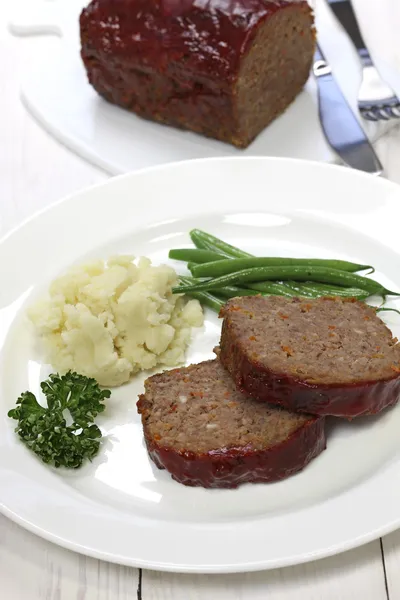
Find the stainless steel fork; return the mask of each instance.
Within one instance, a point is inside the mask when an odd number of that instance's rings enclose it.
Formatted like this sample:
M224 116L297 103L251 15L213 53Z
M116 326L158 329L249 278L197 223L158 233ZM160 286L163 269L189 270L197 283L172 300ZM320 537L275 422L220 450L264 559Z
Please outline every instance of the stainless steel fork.
M327 0L333 12L348 34L356 48L362 64L363 70L362 83L359 91L358 100L358 106L361 114L365 119L373 121L384 120L388 120L392 118L400 118L400 100L392 89L382 78L374 65L368 49L361 33L354 10L352 6L351 0Z

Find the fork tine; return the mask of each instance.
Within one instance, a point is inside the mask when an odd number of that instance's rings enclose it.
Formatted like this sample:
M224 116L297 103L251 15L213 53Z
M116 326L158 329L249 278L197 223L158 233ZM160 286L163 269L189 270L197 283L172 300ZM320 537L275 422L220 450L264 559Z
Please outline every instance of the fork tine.
M379 119L371 108L365 109L367 108L362 108L360 112L365 119L371 121L378 121Z
M399 104L392 106L390 109L391 116L395 118L400 118L400 104Z
M385 106L377 108L378 119L385 120L387 120L386 121L391 119L391 108L387 106Z

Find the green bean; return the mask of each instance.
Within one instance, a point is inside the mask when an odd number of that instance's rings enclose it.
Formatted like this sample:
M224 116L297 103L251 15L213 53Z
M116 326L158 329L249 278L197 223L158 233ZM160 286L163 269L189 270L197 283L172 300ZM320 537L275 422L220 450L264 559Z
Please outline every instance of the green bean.
M190 291L186 292L184 288L188 286L183 285L181 294L182 293L186 294L199 301L202 305L207 306L211 309L218 313L219 313L222 307L224 306L225 302L211 294L206 291L200 292ZM180 276L180 281L185 284L186 279L184 276Z
M303 286L300 282L290 281L284 281L287 288L291 290L294 295L299 295L305 297L312 298L316 298L321 296L324 294L319 293L314 290L309 289L305 286Z
M324 283L340 285L344 287L355 287L371 294L390 295L400 295L400 294L387 290L380 284L374 280L351 273L334 269L323 267L289 266L283 266L281 267L262 267L243 270L207 280L199 284L192 286L193 291L197 291L213 289L223 287L227 285L239 285L250 282L277 281L282 280L313 281ZM174 293L180 292L180 288L174 288Z
M286 284L291 284L300 285L305 288L315 291L329 292L333 293L334 292L346 292L349 288L345 288L342 286L330 284L309 281L307 282L286 282Z
M290 297L298 296L308 298L319 298L325 296L336 296L346 298L355 298L359 300L364 300L370 296L370 293L360 289L354 288L347 288L336 286L329 286L314 288L314 285L307 286L297 282L288 281L283 284L272 284L268 283L250 284L252 290L258 290L262 293L265 293L271 295L278 295ZM270 285L276 285L276 289L271 288Z
M252 257L252 255L234 246L233 246L214 236L198 229L193 229L190 233L190 237L197 248L206 249L224 253L226 256L236 258Z
M395 312L399 314L400 314L400 310L394 308L384 307L377 307L379 308L371 307L376 309L374 310L378 313L384 311L388 311Z
M227 287L219 288L216 290L210 290L214 295L220 296L224 298L228 298L242 296L247 296L258 295L260 292L253 290L244 288L240 288L235 286L225 286ZM202 282L202 280L187 276L185 276L180 278L185 280L185 285L194 284Z
M309 282L302 284L295 282L286 282L286 284L291 283L297 284L303 291L307 291L311 293L315 293L315 297L328 296L351 297L361 300L368 298L370 294L364 290L359 289L355 288L346 288L338 286L332 285Z
M209 251L216 252L220 253L225 259L232 258L232 257L222 250L207 242L202 239L198 239L196 235L196 234L192 235L191 236L192 242L193 242L197 249L201 249Z
M285 281L285 285L290 289L293 295L297 295L301 297L318 298L325 296L337 296L347 298L365 299L371 295L363 290L353 288L347 288L336 286L332 286L320 284L315 284L311 283L303 284L301 282L291 281Z
M266 282L261 282L259 283L252 283L245 286L250 289L266 295L273 295L289 297L293 297L299 295L282 283Z
M198 263L192 262L188 262L187 265L188 270L193 274L193 270L198 266Z
M193 266L192 272L195 277L216 277L242 270L251 268L275 266L293 266L322 267L331 268L343 271L354 272L373 268L369 265L364 265L341 260L325 259L290 258L278 257L251 257L247 258L225 259Z
M234 286L226 286L224 287L211 290L215 295L220 296L224 298L228 298L244 296L251 296L258 295L261 293L258 291L246 288L242 288Z
M262 295L273 295L291 297L298 295L294 292L285 284L272 282L268 281L268 282L255 283L247 285L243 288L235 286L226 286L222 288L210 289L211 292L224 297L244 296L248 295L249 296L261 294ZM186 284L193 284L203 283L203 279L185 276Z
M171 259L199 264L218 261L225 258L225 256L221 254L209 250L193 248L184 248L180 249L171 249L169 252L169 258Z
M185 284L190 285L191 285L203 282L205 280L201 279L197 279L190 276L182 275L178 277L180 278L178 279L182 280Z

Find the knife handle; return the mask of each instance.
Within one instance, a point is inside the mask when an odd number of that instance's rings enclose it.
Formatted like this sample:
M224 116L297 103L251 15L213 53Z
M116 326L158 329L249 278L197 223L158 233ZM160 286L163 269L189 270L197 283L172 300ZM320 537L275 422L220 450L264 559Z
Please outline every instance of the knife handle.
M327 0L334 14L351 39L356 48L364 67L372 64L372 60L363 37L352 5L351 0Z

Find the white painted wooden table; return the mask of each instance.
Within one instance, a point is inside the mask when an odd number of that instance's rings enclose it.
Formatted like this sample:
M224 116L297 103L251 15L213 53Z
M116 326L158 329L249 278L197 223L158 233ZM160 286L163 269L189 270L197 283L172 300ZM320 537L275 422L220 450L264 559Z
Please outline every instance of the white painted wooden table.
M205 576L177 575L135 570L90 559L59 548L34 536L0 516L0 600L167 600L388 600L400 600L400 531L357 550L326 560L297 567L245 575ZM82 161L58 144L38 127L19 102L19 81L22 70L36 48L51 40L14 39L6 33L7 5L12 3L1 0L0 31L0 236L31 214L61 197L85 186L106 180L107 175ZM380 46L380 55L400 70L400 47L398 33L400 26L400 2L396 0L362 0L365 7L362 20L369 40ZM400 129L378 142L377 149L391 179L400 183Z

